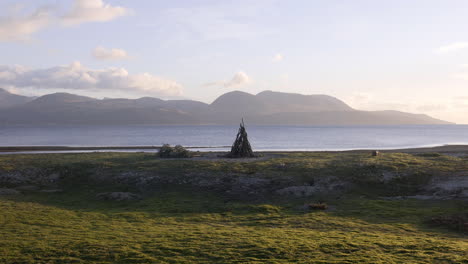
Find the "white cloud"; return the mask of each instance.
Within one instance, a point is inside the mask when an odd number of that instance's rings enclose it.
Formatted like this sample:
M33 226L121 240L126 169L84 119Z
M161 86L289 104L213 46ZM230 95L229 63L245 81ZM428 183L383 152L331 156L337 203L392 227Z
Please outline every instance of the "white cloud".
M436 51L438 53L446 54L447 53L456 52L460 50L467 49L468 47L468 42L455 42L453 43L439 47Z
M21 8L19 8L13 13L4 16L0 16L0 42L5 41L20 41L29 40L31 35L36 32L48 26L51 20L50 8L44 7L40 7L35 10L31 13L27 14L21 13Z
M58 6L51 5L39 7L29 13L25 13L22 5L13 5L4 9L5 14L0 14L0 42L13 41L22 41L29 40L33 34L55 24L60 24L68 26L89 22L105 22L131 13L130 9L119 6L114 6L105 3L101 0L74 0L73 6L69 12L64 15L57 14Z
M251 78L244 72L240 71L235 74L232 79L224 84L225 87L232 87L241 86L247 84L251 82Z
M375 94L363 93L356 93L343 100L354 108L360 110L374 111L379 110L395 110L413 113L418 113L427 114L433 117L459 123L468 123L467 114L468 116L468 97L466 96L445 97L441 96L430 100L424 100L410 99L403 101L390 100L384 97L379 97Z
M100 60L114 60L129 59L130 57L126 51L122 49L118 49L114 48L110 49L107 49L101 46L97 46L92 52L93 57Z
M231 80L227 81L221 81L213 82L205 84L205 86L223 86L227 88L237 87L245 85L251 83L251 79L245 72L241 71L239 71L233 76Z
M78 62L72 64L43 69L29 69L19 66L0 66L0 85L10 86L17 88L51 89L88 90L101 91L103 90L132 92L140 94L147 94L167 96L176 96L182 94L182 86L175 81L166 79L146 73L136 74L129 74L127 70L123 68L111 68L99 70L88 69Z
M75 0L72 8L70 12L65 15L61 17L62 23L66 25L77 25L82 23L91 22L104 22L109 21L121 16L127 15L131 12L129 9L119 6L114 6L105 3L101 0Z
M280 53L276 54L272 59L272 62L279 62L283 60L284 58L285 57L281 54Z

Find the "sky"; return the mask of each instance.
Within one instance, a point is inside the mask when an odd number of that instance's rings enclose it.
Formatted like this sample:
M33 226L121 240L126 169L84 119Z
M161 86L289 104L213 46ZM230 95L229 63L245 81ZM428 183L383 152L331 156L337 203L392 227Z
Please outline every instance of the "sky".
M233 90L239 90L255 94L264 90L309 94L325 94L337 97L355 108L363 110L397 110L424 114L458 123L468 124L468 1L462 0L352 0L297 0L285 1L263 0L174 0L170 1L150 0L0 0L0 86L15 93L36 96L54 92L65 92L102 98L153 96L165 99L184 98L210 102L220 95Z

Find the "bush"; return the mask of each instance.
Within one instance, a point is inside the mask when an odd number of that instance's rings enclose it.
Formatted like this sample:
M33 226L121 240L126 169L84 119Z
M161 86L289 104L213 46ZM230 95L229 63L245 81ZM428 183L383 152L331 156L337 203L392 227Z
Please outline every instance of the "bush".
M192 157L192 153L181 145L177 145L174 147L172 147L168 144L164 144L160 149L158 153L160 158L188 158Z

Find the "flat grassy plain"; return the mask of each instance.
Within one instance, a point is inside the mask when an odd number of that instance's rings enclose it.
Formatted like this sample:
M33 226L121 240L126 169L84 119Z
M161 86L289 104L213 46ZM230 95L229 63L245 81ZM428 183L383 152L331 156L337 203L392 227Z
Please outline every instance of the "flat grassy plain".
M156 158L155 154L133 153L46 154L34 155L0 155L0 169L1 173L43 171L60 173L62 179L53 185L64 192L46 193L35 191L24 191L19 195L0 195L0 263L293 263L468 263L468 237L463 233L427 224L431 217L468 211L468 203L463 200L421 200L409 199L387 200L381 196L403 195L415 192L419 183L429 180L431 175L443 175L468 171L468 158L443 155L435 153L421 154L387 153L379 157L373 157L368 153L338 152L309 152L305 153L268 153L262 158L245 161L210 158L198 158L183 160L167 160ZM332 175L353 183L357 186L350 191L303 197L272 195L233 197L214 189L196 188L187 184L167 184L142 190L132 185L110 182L99 182L94 179L101 172L112 176L129 170L157 174L169 178L183 175L202 174L215 179L220 175L240 174L253 177L286 178L306 183ZM143 199L131 201L110 201L97 199L96 194L111 191L141 192ZM405 176L385 185L371 176L383 171L398 172ZM303 205L325 200L330 210L322 211L304 210Z

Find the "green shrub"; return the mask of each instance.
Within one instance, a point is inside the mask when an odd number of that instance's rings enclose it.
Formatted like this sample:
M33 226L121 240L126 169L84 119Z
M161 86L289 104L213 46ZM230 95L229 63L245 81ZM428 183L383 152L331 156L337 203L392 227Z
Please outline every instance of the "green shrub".
M172 147L168 144L164 144L160 149L158 153L160 158L188 158L192 157L192 153L181 145L177 145L174 147Z

